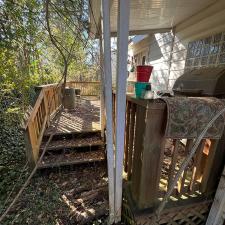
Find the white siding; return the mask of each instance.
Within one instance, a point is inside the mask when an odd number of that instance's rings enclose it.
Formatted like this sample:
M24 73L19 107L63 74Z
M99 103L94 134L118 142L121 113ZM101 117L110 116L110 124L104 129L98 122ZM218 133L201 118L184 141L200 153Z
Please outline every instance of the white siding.
M223 0L219 0L215 2L215 3L199 12L183 22L177 25L176 30L177 36L181 39L186 41L187 42L203 38L209 36L210 36L225 30L225 25L224 21L225 15L225 1Z
M154 68L151 76L150 81L154 90L163 90L167 89L171 90L176 79L184 73L187 54L188 44L189 43L195 40L199 40L225 31L225 25L224 21L225 15L225 0L220 0L201 11L187 20L177 25L177 26L174 30L174 37L172 32L160 33L154 34L143 40L139 43L134 45L133 50L137 59L137 65L141 63L142 57L148 55L146 58L148 64L152 65ZM214 67L225 63L225 56L220 54L225 54L221 49L225 48L225 33L223 33L220 43L220 52L214 57L217 57ZM207 54L207 62L209 62L211 56ZM199 62L195 68L202 66Z
M150 47L149 55L148 60L148 64L152 65L153 67L153 71L151 76L150 81L152 84L152 89L155 90L167 90L169 84L168 83L169 79L168 81L170 70L171 64L170 64L172 56L173 42L173 36L171 32L166 32L168 33L159 33L152 35L151 42L149 43Z

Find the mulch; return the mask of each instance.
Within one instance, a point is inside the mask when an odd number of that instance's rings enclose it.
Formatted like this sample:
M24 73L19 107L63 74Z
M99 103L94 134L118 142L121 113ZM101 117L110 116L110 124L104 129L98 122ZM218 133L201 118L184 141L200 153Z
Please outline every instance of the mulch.
M73 171L61 171L57 173L54 172L44 176L40 175L33 178L30 185L23 194L19 201L11 212L4 224L10 224L49 225L57 224L58 225L70 225L75 224L79 225L86 224L105 224L105 220L108 214L108 192L107 185L108 181L106 169L104 165L100 165L96 166L87 166L89 167L82 166Z

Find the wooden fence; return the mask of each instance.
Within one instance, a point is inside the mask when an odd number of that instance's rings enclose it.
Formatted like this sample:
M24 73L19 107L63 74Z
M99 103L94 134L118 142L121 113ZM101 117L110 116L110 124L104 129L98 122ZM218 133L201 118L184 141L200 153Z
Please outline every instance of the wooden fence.
M193 139L180 140L178 139L166 139L164 135L165 131L167 115L166 114L166 104L162 102L148 101L135 99L128 96L127 98L125 143L124 160L124 167L130 181L132 197L140 209L152 207L158 204L159 199L163 197L170 186L175 175L186 156L189 152L194 141ZM218 182L218 177L223 167L225 152L222 141L218 140L203 139L200 144L195 155L180 179L172 194L175 199L181 199L182 194L188 198L194 194L202 196L209 196L214 192Z

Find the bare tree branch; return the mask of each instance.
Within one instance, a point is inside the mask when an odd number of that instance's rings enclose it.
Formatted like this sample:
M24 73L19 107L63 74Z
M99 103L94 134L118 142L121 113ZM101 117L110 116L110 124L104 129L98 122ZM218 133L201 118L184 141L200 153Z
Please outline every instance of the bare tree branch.
M46 6L45 4L46 11L46 15L45 15L47 26L47 30L49 34L50 39L52 43L60 53L63 58L64 64L64 69L63 74L64 80L62 88L63 101L64 99L64 95L66 83L68 70L68 61L65 55L60 47L59 47L52 34L49 21L49 6L50 0L46 0Z

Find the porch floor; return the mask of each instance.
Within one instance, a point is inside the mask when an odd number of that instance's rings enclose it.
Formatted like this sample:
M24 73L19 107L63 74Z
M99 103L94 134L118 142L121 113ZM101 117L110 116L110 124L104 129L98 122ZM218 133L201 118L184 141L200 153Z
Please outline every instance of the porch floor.
M85 132L100 131L100 101L98 97L85 97L87 98L82 97L82 98L76 100L76 108L73 110L67 110L65 109L56 115L51 123L51 125L46 129L45 134L46 135L50 135L55 132L55 127L58 121L58 124L59 122L56 132L56 134L65 134L72 133Z

